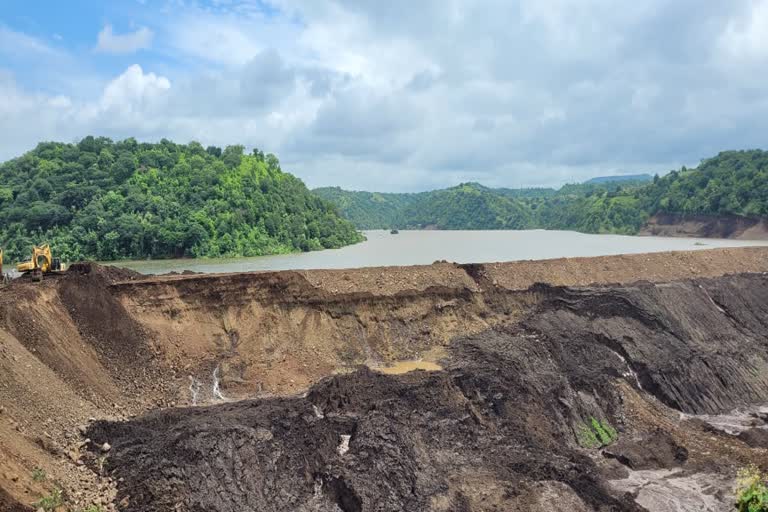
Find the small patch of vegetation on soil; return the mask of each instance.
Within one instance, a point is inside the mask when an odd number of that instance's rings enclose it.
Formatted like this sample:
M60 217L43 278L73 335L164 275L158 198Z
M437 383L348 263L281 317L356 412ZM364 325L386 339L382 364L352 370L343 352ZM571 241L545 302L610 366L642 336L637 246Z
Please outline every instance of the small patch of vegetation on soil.
M46 512L53 512L58 508L64 506L64 501L62 492L59 488L54 488L52 492L47 496L40 499L35 505L38 508L42 508Z
M33 481L37 482L41 482L46 480L47 476L45 472L42 468L34 468L32 472L32 477Z
M83 509L81 509L77 512L104 512L104 509L100 506L95 504Z
M768 512L768 474L762 473L755 465L751 465L738 471L737 482L735 490L737 503L736 504L738 512Z
M603 422L591 416L589 424L580 424L576 433L578 444L584 448L592 449L610 445L618 439L618 432L607 422Z

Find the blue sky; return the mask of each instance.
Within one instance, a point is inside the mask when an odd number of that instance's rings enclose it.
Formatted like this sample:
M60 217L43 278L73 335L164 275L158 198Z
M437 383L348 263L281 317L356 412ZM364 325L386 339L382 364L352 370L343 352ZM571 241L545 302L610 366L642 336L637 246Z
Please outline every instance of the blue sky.
M768 64L768 0L648 0L641 2L606 0L390 0L185 0L30 2L8 0L0 13L0 160L18 156L42 140L74 141L88 134L153 141L162 138L219 145L240 144L277 153L286 168L313 186L334 185L355 189L410 192L475 180L494 187L556 185L597 175L663 171L695 163L722 150L763 147L768 129L768 93L762 72Z

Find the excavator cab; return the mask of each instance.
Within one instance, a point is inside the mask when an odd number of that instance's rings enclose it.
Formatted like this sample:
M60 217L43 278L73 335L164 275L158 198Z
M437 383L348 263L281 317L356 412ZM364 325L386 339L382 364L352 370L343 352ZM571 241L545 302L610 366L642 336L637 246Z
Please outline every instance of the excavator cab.
M61 264L59 258L53 259L50 248L48 244L33 247L32 256L30 261L17 264L17 270L22 273L31 274L33 280L37 281L42 280L43 275L53 271L57 271L61 269Z

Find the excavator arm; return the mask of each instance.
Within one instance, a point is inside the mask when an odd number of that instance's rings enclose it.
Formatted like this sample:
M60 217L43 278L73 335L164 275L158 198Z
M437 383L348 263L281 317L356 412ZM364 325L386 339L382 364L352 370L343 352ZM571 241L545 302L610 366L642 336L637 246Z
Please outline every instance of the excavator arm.
M31 260L17 265L17 270L20 272L33 272L38 271L43 273L47 273L54 269L53 266L53 260L49 244L42 244L44 245L34 247Z

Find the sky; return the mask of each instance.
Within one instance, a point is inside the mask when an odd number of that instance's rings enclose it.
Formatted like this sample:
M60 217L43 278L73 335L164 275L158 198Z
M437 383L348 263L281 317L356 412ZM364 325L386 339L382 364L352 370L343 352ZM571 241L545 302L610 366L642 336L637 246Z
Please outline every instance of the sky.
M722 150L764 148L768 126L768 0L360 0L131 0L113 1L5 0L0 15L0 161L19 156L43 140L74 142L87 135L157 141L161 139L221 146L239 144L279 155L283 169L296 174L311 187L334 186L357 190L418 191L476 181L492 187L554 186L602 175L666 172L683 165L692 166Z

